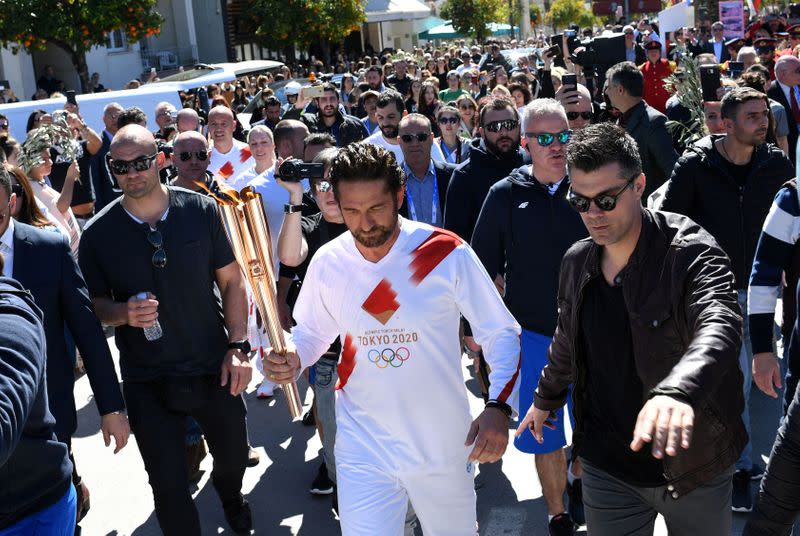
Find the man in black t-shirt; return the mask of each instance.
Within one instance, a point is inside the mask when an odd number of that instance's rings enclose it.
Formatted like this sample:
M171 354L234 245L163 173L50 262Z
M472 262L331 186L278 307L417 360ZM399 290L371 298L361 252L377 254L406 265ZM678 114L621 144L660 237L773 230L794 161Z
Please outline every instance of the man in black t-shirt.
M156 515L164 535L200 535L200 522L189 491L184 444L186 416L199 421L214 456L213 484L221 498L226 519L235 533L249 533L252 527L250 508L240 492L248 454L245 402L241 395L252 377L247 335L247 301L244 283L214 202L205 196L160 184L154 135L139 125L128 125L119 130L110 144L110 167L124 195L105 207L85 228L80 247L80 264L100 321L114 326L129 416L153 491Z

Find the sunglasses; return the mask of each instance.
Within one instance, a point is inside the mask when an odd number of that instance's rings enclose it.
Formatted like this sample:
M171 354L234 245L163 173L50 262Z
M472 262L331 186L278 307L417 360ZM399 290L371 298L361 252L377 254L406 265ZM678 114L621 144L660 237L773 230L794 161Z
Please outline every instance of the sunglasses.
M0 124L0 129L2 129L7 130L9 127L9 123L5 122L1 123Z
M757 55L758 54L763 54L772 53L776 50L775 49L774 47L758 47L760 48L756 48Z
M331 191L332 187L332 185L327 181L323 180L318 182L314 185L314 190L318 193L322 193L326 192Z
M155 153L152 155L139 157L133 160L129 161L111 159L109 164L113 173L117 175L126 175L131 167L138 172L142 172L149 169L159 153Z
M208 158L208 152L204 151L200 151L192 152L185 151L179 153L179 157L182 162L189 161L193 156L199 161L206 161Z
M602 194L594 198L590 198L576 194L570 187L567 195L567 199L572 208L577 212L584 213L589 211L592 201L602 211L606 212L615 210L618 198L633 184L633 182L639 175L637 174L630 178L625 185L615 195L607 194Z
M153 266L157 268L164 268L167 263L167 258L166 253L163 248L163 237L158 230L152 230L147 234L147 239L152 247L156 248L151 260Z
M509 120L495 121L487 124L484 128L488 131L492 133L499 133L501 130L512 131L519 127L519 121L514 119L507 119Z
M438 119L438 123L442 125L451 124L455 125L456 124L460 121L459 118L453 117L442 117Z
M572 135L572 130L566 130L558 133L538 133L526 132L525 137L529 139L535 138L538 144L543 147L550 146L554 141L558 140L559 144L564 145L568 143Z
M475 108L474 106L470 105L460 105L459 108L461 110L474 110Z
M591 120L593 117L593 113L590 111L586 111L580 112L572 111L570 112L566 112L567 117L569 121L574 121L580 117L586 120Z
M410 143L414 140L418 141L418 142L422 143L428 140L430 133L419 133L415 134L405 134L400 136L401 140L406 143Z

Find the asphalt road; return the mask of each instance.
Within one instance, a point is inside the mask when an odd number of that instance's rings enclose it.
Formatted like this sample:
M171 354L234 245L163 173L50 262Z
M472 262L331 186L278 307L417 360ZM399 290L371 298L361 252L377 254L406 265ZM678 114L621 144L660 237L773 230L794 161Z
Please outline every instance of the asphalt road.
M312 497L307 490L318 469L320 444L313 428L290 421L281 391L268 401L256 400L254 391L261 377L255 377L247 393L249 435L251 443L261 454L261 464L246 471L243 487L253 508L255 533L273 536L329 536L341 533L328 497ZM80 470L91 491L91 511L82 524L84 536L153 536L161 534L153 512L152 495L134 437L123 451L114 456L112 448L105 448L99 430L99 419L86 376L78 380L76 387L79 426L74 442L75 456ZM547 535L546 510L531 456L521 454L511 447L501 462L481 466L476 479L478 498L478 515L481 536ZM774 437L780 410L778 402L756 392L753 398L751 412L754 429L754 457L765 465ZM219 501L209 481L212 460L209 455L201 466L205 473L193 492L205 534L233 534L227 528ZM473 412L476 416L482 405L466 359L463 370ZM746 515L734 514L734 534L740 534ZM306 386L301 384L301 392L308 404L311 399ZM663 523L658 522L656 535L667 535ZM116 360L117 355L113 340L109 339Z

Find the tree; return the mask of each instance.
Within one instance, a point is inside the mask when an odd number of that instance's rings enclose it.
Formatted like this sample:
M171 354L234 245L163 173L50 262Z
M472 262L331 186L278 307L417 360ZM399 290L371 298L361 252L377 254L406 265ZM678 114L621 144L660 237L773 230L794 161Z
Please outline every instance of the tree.
M154 10L157 0L0 0L0 45L9 47L15 54L24 49L29 51L44 50L50 45L57 46L68 54L80 78L83 91L88 91L89 77L86 54L93 46L109 45L109 34L116 30L123 30L130 41L137 41L142 38L160 33L160 28L164 18Z
M529 15L532 26L542 23L543 20L541 8L535 2L531 1L529 5ZM521 26L521 3L517 0L513 0L511 8L511 20L516 27ZM501 8L501 17L497 20L505 21L509 21L509 7L507 3L503 2L503 6Z
M453 27L457 32L477 38L479 41L483 41L489 34L488 24L508 19L507 3L503 0L448 0L442 5L440 13L442 18L450 20Z
M340 42L351 33L359 30L366 17L363 0L250 0L250 4L246 12L251 20L245 21L249 30L254 32L265 47L276 50L284 48L288 42L306 48L314 42L321 42L325 51L327 42Z
M589 9L585 7L583 0L553 0L550 9L545 16L545 19L555 27L560 28L565 28L571 24L574 23L583 28L591 27L597 24L598 20Z

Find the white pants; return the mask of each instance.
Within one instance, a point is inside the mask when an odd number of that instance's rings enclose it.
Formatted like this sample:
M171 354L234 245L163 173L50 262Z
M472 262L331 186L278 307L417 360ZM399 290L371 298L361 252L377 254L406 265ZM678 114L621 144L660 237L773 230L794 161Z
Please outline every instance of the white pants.
M474 486L474 466L464 463L457 466L447 466L432 470L421 466L420 471L394 473L372 465L352 463L337 460L338 501L341 527L343 536L403 536L408 501L413 505L425 536L477 536L476 497Z

